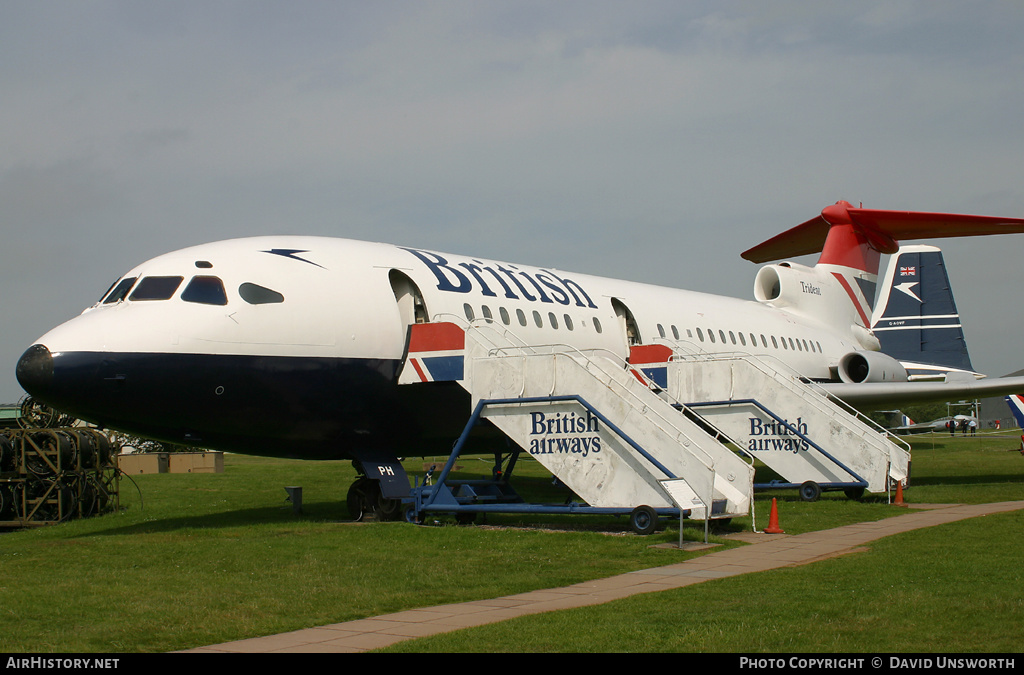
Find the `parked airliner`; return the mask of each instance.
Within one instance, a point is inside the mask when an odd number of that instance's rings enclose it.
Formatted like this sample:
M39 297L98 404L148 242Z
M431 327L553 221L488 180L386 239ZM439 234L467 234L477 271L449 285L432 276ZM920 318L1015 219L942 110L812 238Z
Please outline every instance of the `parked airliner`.
M80 315L46 333L24 353L17 366L17 378L28 393L54 407L95 424L167 441L251 454L393 462L397 457L446 454L469 415L469 395L457 381L459 342L429 346L440 360L410 359L410 326L419 323L488 321L506 327L527 344L561 343L588 350L607 350L625 361L633 345L679 342L704 352L741 351L774 357L854 405L867 407L1023 391L1024 379L912 382L898 360L881 353L869 324L881 254L896 253L898 240L1024 232L1024 219L870 210L839 201L808 221L742 254L759 264L821 251L815 267L786 262L765 266L757 273L752 301L399 246L320 237L266 236L210 243L159 256L132 269ZM490 449L484 432L477 447Z

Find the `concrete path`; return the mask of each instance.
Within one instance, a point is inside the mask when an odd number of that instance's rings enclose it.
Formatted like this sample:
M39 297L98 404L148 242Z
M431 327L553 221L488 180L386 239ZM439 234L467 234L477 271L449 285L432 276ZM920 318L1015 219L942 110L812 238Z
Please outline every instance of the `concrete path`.
M492 599L410 610L382 616L193 649L192 653L331 653L360 652L383 647L406 640L543 612L600 604L637 594L678 588L708 580L802 564L851 552L869 542L898 533L984 515L1024 509L1024 500L980 505L911 505L914 509L901 516L799 535L747 533L738 536L752 545L712 553L684 562L581 583L569 587L535 591Z

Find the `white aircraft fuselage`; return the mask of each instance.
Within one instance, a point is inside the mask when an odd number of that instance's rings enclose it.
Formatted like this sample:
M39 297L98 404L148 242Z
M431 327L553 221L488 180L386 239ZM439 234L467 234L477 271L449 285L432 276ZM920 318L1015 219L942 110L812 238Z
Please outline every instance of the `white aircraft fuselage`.
M806 379L849 387L911 385L896 361L877 353L878 344L868 328L880 252L891 252L893 240L885 231L935 215L868 211L841 202L797 229L823 226L828 233L821 260L813 267L785 263L763 267L756 278L753 301L391 245L321 237L271 236L231 240L192 247L154 258L127 272L94 306L39 338L20 359L16 374L25 390L47 404L95 424L171 442L246 453L314 458L357 458L370 453L411 456L446 453L470 414L468 393L455 381L398 384L406 361L411 323L489 321L505 326L527 345L565 344L581 350L605 350L626 361L632 345L674 341L705 352L745 352L777 359ZM1003 219L991 226L1023 231L1024 221ZM780 236L768 242L766 256L777 254Z
M505 325L528 344L568 344L583 350L606 350L626 360L630 344L679 339L710 350L772 354L811 379L828 380L842 355L863 347L819 321L762 303L578 274L373 243L317 237L257 237L202 245L159 256L129 271L97 304L41 337L19 364L19 378L30 393L58 408L94 423L180 443L259 454L284 454L306 457L346 457L351 446L386 446L402 454L433 453L432 437L450 446L452 425L464 424L469 412L468 395L454 382L397 386L406 351L408 325L420 320L467 322L487 318ZM844 301L820 290L807 298L823 305ZM396 298L414 283L418 309ZM629 330L638 333L628 340L626 310L631 314Z

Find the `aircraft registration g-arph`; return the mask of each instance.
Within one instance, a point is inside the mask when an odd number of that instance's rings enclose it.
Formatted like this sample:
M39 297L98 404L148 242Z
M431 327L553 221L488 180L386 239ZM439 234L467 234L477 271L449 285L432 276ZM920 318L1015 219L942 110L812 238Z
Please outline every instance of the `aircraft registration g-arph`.
M628 360L631 346L682 341L703 352L743 352L772 356L857 408L887 407L899 403L1012 393L1024 390L1024 378L914 382L897 360L882 353L869 324L881 254L893 254L902 240L1024 232L1024 219L863 209L840 201L812 219L745 252L743 258L759 263L822 252L814 267L787 262L763 267L756 276L753 301L384 244L321 237L265 236L210 243L159 256L132 269L80 315L44 334L18 361L17 376L24 389L37 399L94 424L161 440L249 454L365 462L447 453L470 413L470 396L458 383L462 367L459 339L431 346L433 358L417 358L410 327L417 323L490 321L505 326L525 344L563 343L580 350L606 350Z

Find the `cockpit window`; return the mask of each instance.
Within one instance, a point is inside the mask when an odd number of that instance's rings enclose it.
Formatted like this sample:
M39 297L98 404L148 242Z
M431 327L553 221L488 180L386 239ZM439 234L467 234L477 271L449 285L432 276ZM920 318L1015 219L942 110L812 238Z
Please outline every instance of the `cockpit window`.
M239 294L244 301L251 304L265 304L282 303L285 297L279 292L248 282L240 285L239 289Z
M129 277L123 279L114 287L112 291L108 293L103 301L103 304L111 304L122 300L126 297L132 286L138 277Z
M129 298L132 301L144 301L167 300L173 295L183 280L182 276L155 276L143 278L136 287Z
M187 302L214 305L226 305L228 301L224 287L220 278L211 276L196 276L188 283L180 298Z

